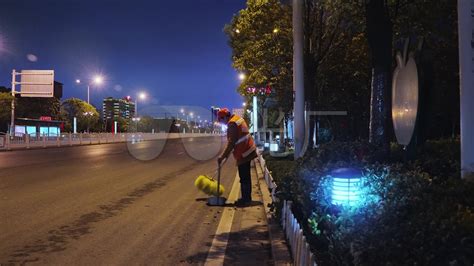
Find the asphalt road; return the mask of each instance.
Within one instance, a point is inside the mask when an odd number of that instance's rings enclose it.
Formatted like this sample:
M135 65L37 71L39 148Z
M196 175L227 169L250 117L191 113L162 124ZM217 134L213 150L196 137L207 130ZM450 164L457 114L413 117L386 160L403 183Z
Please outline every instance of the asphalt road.
M154 141L131 144L112 144L5 152L0 152L0 264L21 264L26 262L51 265L122 265L151 264L155 265L196 264L204 262L220 219L222 208L206 206L206 196L194 187L194 180L200 174L213 173L216 167L214 156L223 147L219 137L179 140ZM224 165L222 173L223 183L228 195L236 173L233 160Z

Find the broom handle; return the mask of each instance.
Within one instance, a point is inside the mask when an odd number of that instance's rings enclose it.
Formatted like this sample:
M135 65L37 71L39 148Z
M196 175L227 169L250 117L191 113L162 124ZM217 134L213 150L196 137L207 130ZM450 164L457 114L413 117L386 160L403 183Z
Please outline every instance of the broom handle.
M219 162L218 167L218 174L217 183L216 196L219 197L220 183L220 175L221 165Z
M220 178L221 166L224 165L227 160L227 158L225 158L222 163L218 163L218 167L217 172L218 170L217 190L216 194L218 194L215 196L219 197L220 195L219 196L220 188Z

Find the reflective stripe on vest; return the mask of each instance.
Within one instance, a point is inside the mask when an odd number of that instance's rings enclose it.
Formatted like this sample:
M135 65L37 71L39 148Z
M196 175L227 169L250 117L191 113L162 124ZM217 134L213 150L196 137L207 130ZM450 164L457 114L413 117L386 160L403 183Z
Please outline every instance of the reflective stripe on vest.
M241 118L237 120L235 122L239 127L245 120L243 118Z
M239 139L235 144L236 145L245 141L248 139L249 139L250 135L248 134L244 136Z
M257 149L255 148L257 147L253 146L251 148L246 151L242 153L242 156L243 158L248 156L249 155L254 151Z
M234 122L238 129L238 138L236 142L233 150L233 154L236 160L239 161L246 157L248 157L252 152L256 150L256 148L252 136L248 133L249 131L248 127L244 119L236 115L233 115L228 123L229 124Z

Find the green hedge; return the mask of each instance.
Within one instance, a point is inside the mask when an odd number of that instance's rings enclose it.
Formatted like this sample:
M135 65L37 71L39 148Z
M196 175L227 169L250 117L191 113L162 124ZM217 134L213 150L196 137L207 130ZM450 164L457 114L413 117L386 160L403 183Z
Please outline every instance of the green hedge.
M301 223L320 265L472 265L474 260L474 184L459 179L459 140L429 141L417 151L417 160L411 161L404 160L403 151L396 145L392 145L392 157L382 161L378 160L377 147L365 142L341 143L328 143L313 151L297 162L289 160L276 160L267 156L267 164L278 186L277 195L282 199L291 200L295 203L293 211ZM330 179L329 172L340 167L358 167L364 171L364 190L367 194L367 200L357 208L343 208L331 204L329 197L329 188L327 184Z

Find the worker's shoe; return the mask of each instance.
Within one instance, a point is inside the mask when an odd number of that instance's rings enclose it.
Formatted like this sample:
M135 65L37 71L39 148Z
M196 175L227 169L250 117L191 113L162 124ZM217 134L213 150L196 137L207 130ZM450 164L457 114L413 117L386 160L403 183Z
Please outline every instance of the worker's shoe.
M236 201L235 201L234 205L238 207L246 207L250 206L251 202L251 200L246 200L241 198L239 199Z

